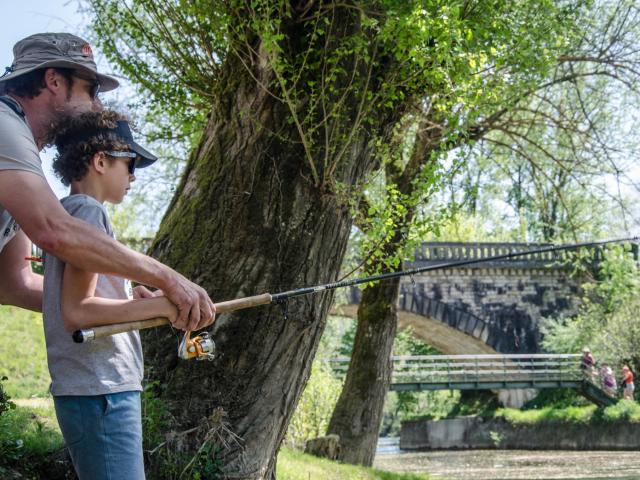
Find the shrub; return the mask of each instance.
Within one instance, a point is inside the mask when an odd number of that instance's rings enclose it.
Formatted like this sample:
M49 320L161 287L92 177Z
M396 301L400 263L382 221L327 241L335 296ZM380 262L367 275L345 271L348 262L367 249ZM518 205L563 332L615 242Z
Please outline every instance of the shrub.
M6 381L8 378L4 376L0 378L0 415L7 411L11 409L15 409L15 403L11 402L10 397L6 393L2 382Z
M291 421L287 432L286 443L295 448L303 448L306 440L325 435L329 422L342 388L342 382L335 377L328 364L318 359L313 365L310 377Z

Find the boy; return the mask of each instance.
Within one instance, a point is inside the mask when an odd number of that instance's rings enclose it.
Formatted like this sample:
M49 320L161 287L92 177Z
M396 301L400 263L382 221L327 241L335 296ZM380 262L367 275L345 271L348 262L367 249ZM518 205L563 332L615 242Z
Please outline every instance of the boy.
M129 293L128 281L118 277L91 273L64 263L52 255L45 255L44 293L43 310L49 369L52 379L51 390L58 420L77 473L81 480L122 479L144 479L142 443L140 395L143 370L141 345L138 332L124 333L81 344L73 343L71 335L73 330L112 323L126 322L164 316L172 320L177 317L177 309L164 296L155 296L143 287L137 287L134 300ZM59 151L53 163L54 170L65 185L70 186L70 195L61 201L65 209L73 216L112 236L113 232L103 202L120 203L134 180L135 169L151 165L157 158L134 142L127 121L113 111L86 112L74 118L66 118L57 125L55 143Z

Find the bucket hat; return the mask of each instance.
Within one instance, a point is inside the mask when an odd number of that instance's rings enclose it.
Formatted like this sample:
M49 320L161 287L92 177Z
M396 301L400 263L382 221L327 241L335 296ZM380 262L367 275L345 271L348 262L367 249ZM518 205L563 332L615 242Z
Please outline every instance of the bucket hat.
M5 93L5 82L38 69L59 67L60 68L69 68L83 71L97 78L102 92L113 90L119 86L119 82L113 77L98 73L90 44L81 38L68 33L38 33L25 38L16 43L13 49L14 57L12 65L6 69L5 73L0 79L0 94Z

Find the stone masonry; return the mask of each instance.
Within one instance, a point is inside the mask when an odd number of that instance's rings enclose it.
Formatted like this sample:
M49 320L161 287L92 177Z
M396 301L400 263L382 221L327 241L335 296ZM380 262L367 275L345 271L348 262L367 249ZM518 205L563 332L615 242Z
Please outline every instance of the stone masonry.
M534 353L540 351L540 320L545 317L567 316L575 313L580 297L580 288L578 283L569 276L569 254L562 252L549 253L485 262L463 267L453 267L431 271L410 277L404 277L400 287L399 310L435 320L474 337L500 353ZM539 244L453 243L424 243L417 253L415 261L405 263L404 270L439 265L446 262L480 259L543 247ZM350 303L357 303L361 293L354 288L350 294Z

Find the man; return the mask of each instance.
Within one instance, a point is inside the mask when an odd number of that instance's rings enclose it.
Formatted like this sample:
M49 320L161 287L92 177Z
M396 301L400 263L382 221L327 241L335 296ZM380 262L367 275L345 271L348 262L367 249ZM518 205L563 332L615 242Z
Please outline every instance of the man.
M178 307L179 315L172 325L183 330L196 330L211 324L215 317L215 307L205 291L168 267L147 256L134 252L88 224L72 217L64 210L46 182L38 152L50 141L52 124L61 116L100 108L97 92L117 89L118 81L97 71L90 45L79 37L64 33L42 33L25 38L14 46L14 61L0 81L0 194L0 303L15 305L37 311L42 310L42 278L32 273L25 257L30 254L30 239L42 249L63 261L85 271L119 276L159 288Z

